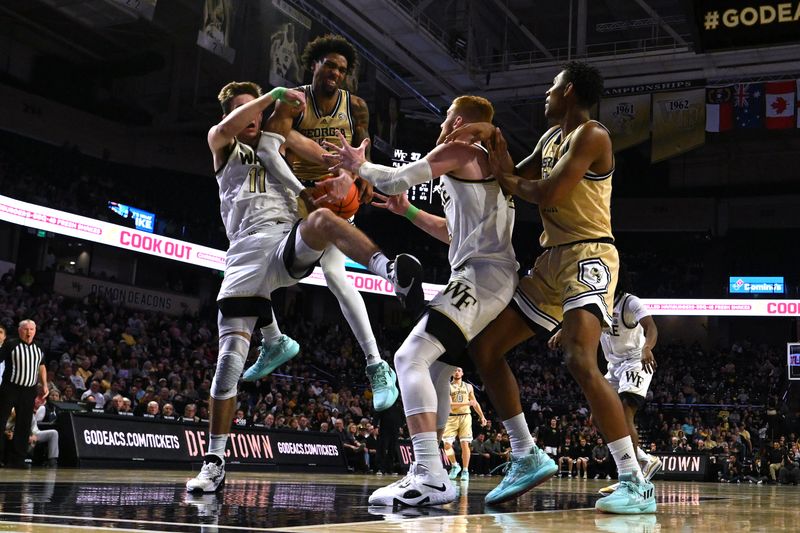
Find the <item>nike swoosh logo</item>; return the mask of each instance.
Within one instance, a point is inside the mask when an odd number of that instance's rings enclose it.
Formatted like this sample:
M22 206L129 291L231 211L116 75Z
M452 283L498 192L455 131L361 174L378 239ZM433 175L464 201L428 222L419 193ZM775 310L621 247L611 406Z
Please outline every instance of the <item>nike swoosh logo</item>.
M438 491L442 492L446 491L446 486L443 482L441 485L441 487L433 485L423 483L424 486L432 488Z

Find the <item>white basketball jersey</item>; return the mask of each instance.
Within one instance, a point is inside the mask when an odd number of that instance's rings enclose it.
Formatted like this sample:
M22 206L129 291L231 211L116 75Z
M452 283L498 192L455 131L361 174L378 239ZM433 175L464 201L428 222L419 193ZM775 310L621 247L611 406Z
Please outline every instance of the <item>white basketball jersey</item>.
M639 321L650 314L647 309L638 297L625 292L614 305L612 327L603 332L601 336L601 344L607 361L616 364L629 359L641 358L645 340L644 330Z
M219 187L221 215L229 241L232 242L279 222L293 223L298 217L296 199L293 193L274 177L268 173L262 161L266 147L260 141L257 150L236 140L225 165L216 175ZM282 136L262 131L260 140L268 136L279 137L284 142Z
M449 258L451 268L456 269L469 259L480 258L512 264L514 269L518 268L512 244L512 233L514 222L514 207L513 200L505 196L495 178L490 178L480 181L469 181L443 174L440 181L440 192L444 209L448 233L450 237Z

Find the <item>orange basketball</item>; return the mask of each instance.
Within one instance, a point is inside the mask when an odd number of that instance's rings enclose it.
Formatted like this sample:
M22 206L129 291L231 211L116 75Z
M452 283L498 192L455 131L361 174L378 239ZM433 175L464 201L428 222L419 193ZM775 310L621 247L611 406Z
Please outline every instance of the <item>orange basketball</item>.
M360 206L359 199L359 195L357 187L353 184L344 199L340 202L331 202L324 200L317 205L317 207L323 207L327 208L340 217L344 219L349 219L357 212ZM323 195L324 191L320 188L314 195L315 199ZM319 180L323 181L333 176L328 175Z

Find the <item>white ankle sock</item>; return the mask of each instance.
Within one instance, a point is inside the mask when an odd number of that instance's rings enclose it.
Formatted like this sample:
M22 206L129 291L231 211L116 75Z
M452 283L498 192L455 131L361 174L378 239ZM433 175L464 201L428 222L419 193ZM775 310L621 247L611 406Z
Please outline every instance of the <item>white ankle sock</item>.
M265 344L269 346L276 343L280 338L282 334L278 326L277 321L273 314L273 321L268 325L260 328Z
M228 438L228 434L217 435L211 434L210 436L208 449L207 453L210 455L215 455L224 461L225 457L225 450Z
M628 473L633 474L635 480L643 481L643 477L641 469L636 457L636 453L633 446L630 436L627 436L612 442L608 442L608 446L617 466L618 473L623 474Z
M366 342L360 343L360 345L365 355L367 365L375 364L381 361L376 340L373 337L371 340Z
M372 256L369 261L368 267L370 271L388 280L388 274L387 267L389 260L383 253L379 251Z
M512 452L515 458L525 456L529 454L531 449L535 442L530 432L525 419L523 412L509 419L502 422L509 435Z
M415 460L418 465L432 473L436 473L444 470L441 458L439 452L438 442L436 436L436 432L422 432L411 436Z

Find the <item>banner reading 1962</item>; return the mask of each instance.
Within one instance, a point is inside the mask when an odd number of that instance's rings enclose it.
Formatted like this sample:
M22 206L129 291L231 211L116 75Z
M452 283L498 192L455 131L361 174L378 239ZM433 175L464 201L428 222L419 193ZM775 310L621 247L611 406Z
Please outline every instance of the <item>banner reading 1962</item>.
M177 465L201 462L208 445L207 424L187 423L109 415L100 415L72 413L71 418L77 461L149 461L155 465L167 463ZM272 430L255 427L234 427L227 442L226 463L250 466L337 467L346 468L346 458L338 435L315 432Z

